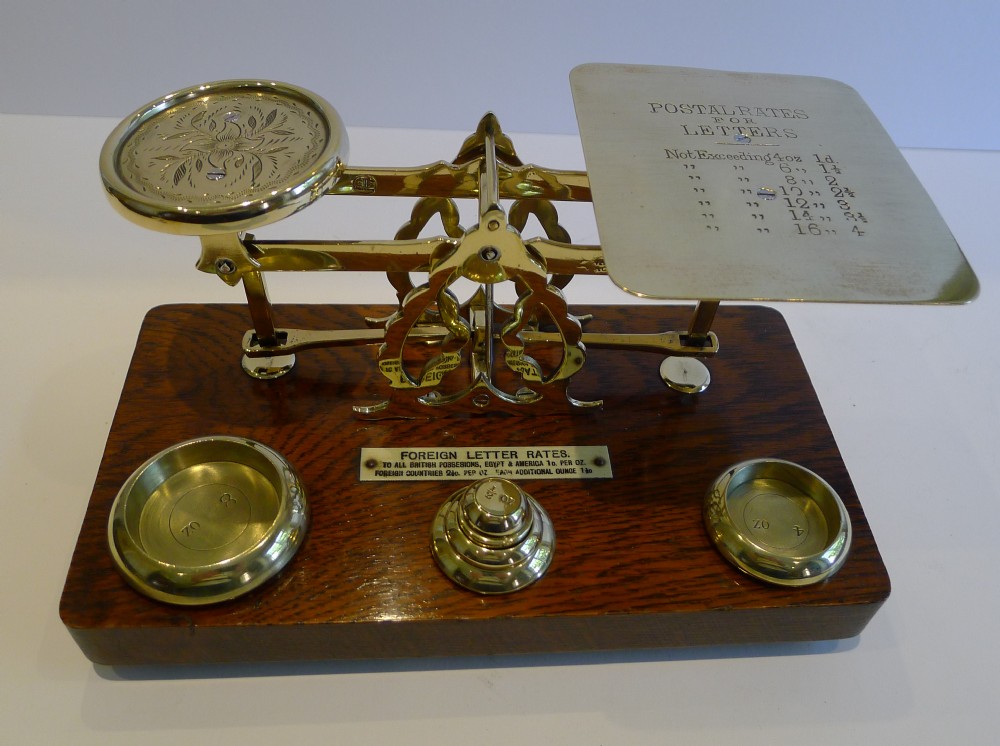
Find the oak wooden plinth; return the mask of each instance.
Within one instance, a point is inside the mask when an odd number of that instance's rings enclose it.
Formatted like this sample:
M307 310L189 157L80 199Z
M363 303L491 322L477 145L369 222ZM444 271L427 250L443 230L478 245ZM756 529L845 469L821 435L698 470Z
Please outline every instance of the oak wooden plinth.
M713 328L721 340L709 390L694 398L671 392L658 377L659 355L594 349L569 390L578 399L604 398L604 409L586 414L542 417L496 415L415 420L359 421L350 406L385 390L371 347L304 351L290 375L274 381L252 380L241 371L239 344L250 322L244 306L175 305L150 310L142 327L61 598L61 618L85 654L96 663L122 665L504 654L836 639L858 635L890 593L889 579L859 501L791 335L778 312L760 307L721 307ZM179 441L212 433L252 437L279 451L298 468L312 509L308 537L296 557L276 578L242 598L209 607L174 607L150 600L126 585L107 550L107 520L113 500L130 473L153 454ZM430 554L429 526L440 505L462 482L361 482L359 462L362 447L442 447L485 446L608 445L615 477L601 480L524 480L521 485L544 505L556 526L555 558L546 576L525 591L487 598L458 588L439 571ZM702 520L703 497L712 480L731 464L758 456L788 459L815 471L834 487L848 508L854 531L850 557L835 577L815 586L783 589L751 579L728 564L709 541ZM642 305L594 308L589 331L652 332L686 328L690 308ZM382 309L336 306L277 306L280 326L306 328L355 328Z

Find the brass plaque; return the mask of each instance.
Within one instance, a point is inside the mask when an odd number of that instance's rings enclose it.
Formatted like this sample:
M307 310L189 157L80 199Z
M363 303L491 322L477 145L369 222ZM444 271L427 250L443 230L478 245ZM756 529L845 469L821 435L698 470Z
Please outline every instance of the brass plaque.
M360 481L394 481L459 480L472 481L489 477L513 479L602 479L613 477L608 446L568 446L506 446L494 447L476 446L437 448L415 447L391 448L362 448L360 462Z
M672 299L935 303L955 303L971 300L978 292L977 280L937 209L873 113L852 88L833 80L812 77L738 73L671 67L588 64L573 69L571 81L599 230L609 274L618 285L635 295Z

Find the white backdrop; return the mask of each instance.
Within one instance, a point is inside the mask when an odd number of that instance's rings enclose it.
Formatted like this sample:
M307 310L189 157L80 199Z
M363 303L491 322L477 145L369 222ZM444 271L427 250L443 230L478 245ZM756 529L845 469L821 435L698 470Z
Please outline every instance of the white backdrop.
M470 130L486 110L496 111L508 132L577 133L568 80L569 69L582 62L622 62L815 75L839 79L859 89L899 146L1000 150L1000 44L1000 3L990 0L944 3L937 0L840 0L826 3L759 0L753 2L621 0L600 3L587 0L439 0L301 1L127 0L0 0L0 113L68 114L122 117L149 100L187 85L233 77L258 77L294 83L318 93L336 106L348 125Z

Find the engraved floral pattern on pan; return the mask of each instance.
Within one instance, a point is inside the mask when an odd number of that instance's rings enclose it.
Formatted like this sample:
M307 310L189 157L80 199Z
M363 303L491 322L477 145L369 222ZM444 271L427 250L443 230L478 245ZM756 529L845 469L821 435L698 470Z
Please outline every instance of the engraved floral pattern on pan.
M309 170L321 156L328 134L323 118L314 111L282 96L266 94L204 97L175 107L163 116L154 117L139 127L122 149L121 174L136 190L187 206L208 206L257 199L295 186L288 183L297 173L307 180Z

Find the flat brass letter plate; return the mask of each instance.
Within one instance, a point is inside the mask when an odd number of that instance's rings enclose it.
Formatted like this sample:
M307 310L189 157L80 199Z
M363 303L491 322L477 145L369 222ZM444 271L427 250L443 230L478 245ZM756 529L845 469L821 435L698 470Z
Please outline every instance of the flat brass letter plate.
M670 67L588 64L574 69L571 80L599 231L609 274L618 285L635 295L674 299L838 301L842 302L961 303L975 297L979 285L943 219L874 114L852 88L832 80L812 77L737 73Z

